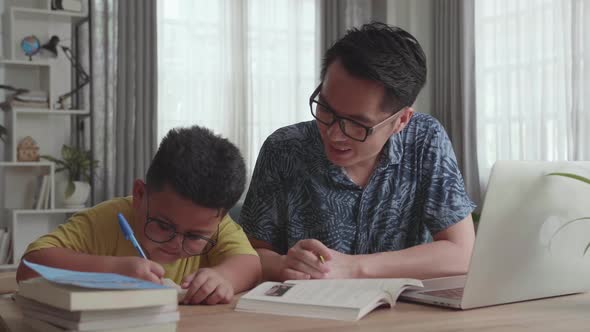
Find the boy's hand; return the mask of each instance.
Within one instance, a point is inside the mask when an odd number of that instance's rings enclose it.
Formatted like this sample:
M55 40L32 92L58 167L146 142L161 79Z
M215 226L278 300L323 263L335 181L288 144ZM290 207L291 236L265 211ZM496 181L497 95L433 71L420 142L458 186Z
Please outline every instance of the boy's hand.
M153 261L139 257L112 257L113 261L113 266L112 271L115 273L145 280L160 284L162 283L162 277L164 276L165 272L164 268L159 264Z
M184 304L207 304L211 305L215 304L228 303L231 301L234 294L234 290L232 284L219 273L213 269L209 268L203 268L192 273L184 278L181 287L188 290L182 302Z

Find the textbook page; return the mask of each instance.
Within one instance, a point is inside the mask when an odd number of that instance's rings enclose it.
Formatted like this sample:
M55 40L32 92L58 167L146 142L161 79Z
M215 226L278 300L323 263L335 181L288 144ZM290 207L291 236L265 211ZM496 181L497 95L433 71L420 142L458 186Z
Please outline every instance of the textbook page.
M338 283L311 282L303 283L291 283L265 282L244 295L241 299L248 300L260 300L268 302L299 304L304 304L318 306L325 306L345 308L360 308L380 297L389 298L389 295L379 288L369 288L343 287Z
M311 283L317 284L321 286L326 286L344 288L369 289L373 290L378 289L387 292L396 298L402 291L409 288L416 289L422 288L423 286L422 282L418 279L404 278L383 278L379 279L375 278L376 279L329 279L307 280L289 280L284 283L292 283L297 284L302 283L306 284Z

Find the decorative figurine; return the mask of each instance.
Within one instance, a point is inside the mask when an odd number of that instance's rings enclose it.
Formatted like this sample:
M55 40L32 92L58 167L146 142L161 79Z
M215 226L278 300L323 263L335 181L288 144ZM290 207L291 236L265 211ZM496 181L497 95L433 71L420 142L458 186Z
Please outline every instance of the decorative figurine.
M17 161L22 162L40 161L39 148L35 140L31 136L27 136L20 141L17 147Z

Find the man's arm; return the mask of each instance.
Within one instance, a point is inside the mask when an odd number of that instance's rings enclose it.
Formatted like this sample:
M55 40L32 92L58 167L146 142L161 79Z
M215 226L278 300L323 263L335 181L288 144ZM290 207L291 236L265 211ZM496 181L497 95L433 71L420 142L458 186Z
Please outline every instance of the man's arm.
M328 267L320 262L318 256L322 255L326 260L332 257L329 249L316 240L307 239L300 241L288 251L287 255L282 255L275 252L269 243L253 238L249 238L250 242L259 254L262 267L262 274L263 280L279 281L303 279L319 279L324 278L329 271Z
M433 236L433 242L397 251L355 256L356 262L352 263L351 271L358 271L357 278L390 278L394 277L423 279L455 275L467 274L467 272L475 238L474 228L471 214L465 219Z
M116 273L159 283L161 278L164 274L164 268L157 263L140 257L119 257L91 255L77 252L73 250L65 248L54 247L37 250L26 254L23 258L30 262L41 264L53 267L78 271L91 272L107 272ZM38 276L34 271L30 269L21 261L17 270L16 278L18 282Z
M351 255L343 254L325 247L322 243L316 240L301 240L285 255L281 255L273 251L271 246L266 242L254 239L249 239L260 256L264 279L282 281L292 279L355 278L412 278L423 279L455 275L465 274L468 268L475 237L472 219L470 215L456 224L436 234L433 238L434 242L396 251L362 255ZM326 263L322 264L317 257L320 253L325 258Z

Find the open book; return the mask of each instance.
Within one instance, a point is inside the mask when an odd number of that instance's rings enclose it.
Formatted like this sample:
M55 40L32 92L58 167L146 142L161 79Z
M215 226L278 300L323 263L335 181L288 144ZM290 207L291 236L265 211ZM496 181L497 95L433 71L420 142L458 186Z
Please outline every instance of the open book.
M264 282L240 298L235 309L237 311L318 318L355 321L360 319L376 308L385 305L393 307L400 293L408 288L417 289L422 287L421 281L414 279L337 279L335 280L301 280L287 281L283 283L275 282Z

